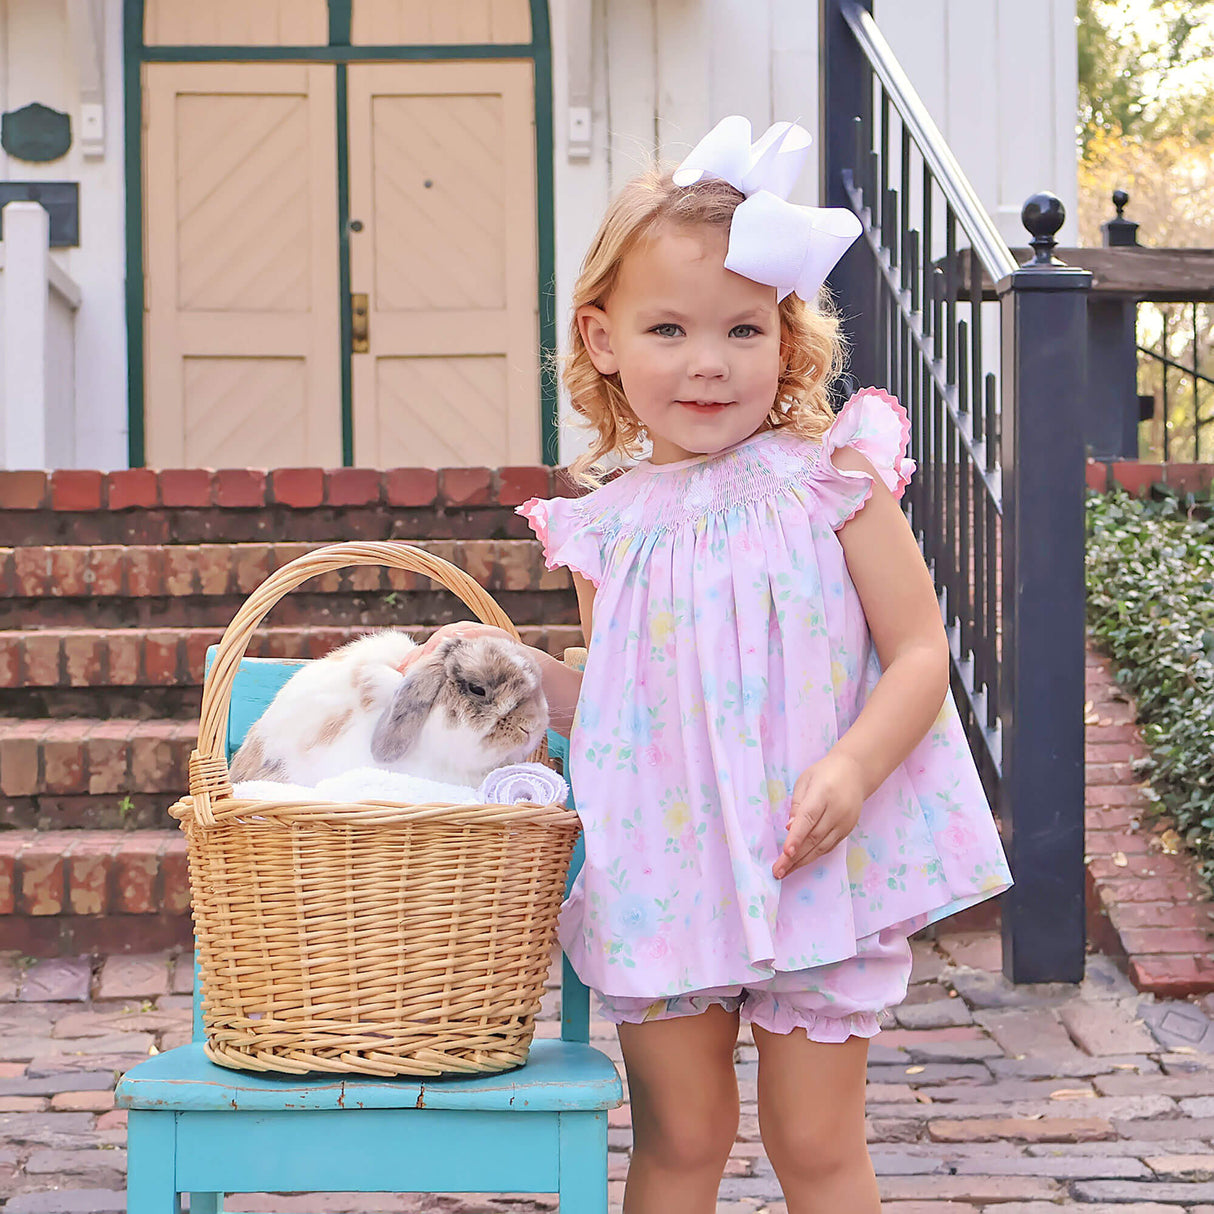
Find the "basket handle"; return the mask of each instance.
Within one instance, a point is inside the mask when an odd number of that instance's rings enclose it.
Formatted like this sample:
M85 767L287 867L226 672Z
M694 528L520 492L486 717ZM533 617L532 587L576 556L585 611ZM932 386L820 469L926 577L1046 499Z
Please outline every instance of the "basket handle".
M484 623L503 629L517 639L519 631L495 600L469 575L447 561L413 546L398 542L360 542L328 545L293 560L272 573L250 596L234 616L220 640L216 656L204 682L198 745L191 755L189 766L189 787L198 824L205 827L215 824L211 801L233 797L225 753L231 693L237 671L253 635L273 606L285 595L312 577L349 566L382 565L428 576L458 596Z

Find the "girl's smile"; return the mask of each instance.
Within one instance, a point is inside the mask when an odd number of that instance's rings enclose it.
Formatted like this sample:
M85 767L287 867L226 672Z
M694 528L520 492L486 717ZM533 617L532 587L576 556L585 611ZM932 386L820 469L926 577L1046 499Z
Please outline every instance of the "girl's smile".
M730 407L735 402L700 401L679 401L675 403L682 405L695 412L704 414L721 412Z
M578 321L590 356L602 375L618 374L627 402L651 439L654 464L674 462L697 455L716 453L749 437L763 425L775 402L780 372L780 323L775 290L725 270L726 233L713 227L666 227L653 233L624 258L614 287L603 308L586 305L578 310Z

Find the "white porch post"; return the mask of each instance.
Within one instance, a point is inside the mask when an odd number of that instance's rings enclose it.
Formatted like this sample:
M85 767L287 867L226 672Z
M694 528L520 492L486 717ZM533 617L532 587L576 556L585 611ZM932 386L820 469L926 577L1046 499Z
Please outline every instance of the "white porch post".
M47 467L47 360L49 215L38 202L13 201L3 208L4 292L3 361L3 423L0 465L8 469L39 469Z

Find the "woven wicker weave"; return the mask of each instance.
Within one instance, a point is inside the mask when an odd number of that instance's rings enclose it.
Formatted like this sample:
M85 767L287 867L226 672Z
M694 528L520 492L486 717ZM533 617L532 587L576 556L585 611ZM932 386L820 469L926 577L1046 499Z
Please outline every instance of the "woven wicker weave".
M571 853L578 831L577 815L561 806L419 805L269 802L234 799L224 755L232 684L250 639L274 603L308 578L350 565L379 564L425 574L459 595L482 621L518 634L498 605L466 573L422 551L400 543L350 543L321 548L280 568L253 593L225 631L204 687L199 742L190 762L190 793L169 810L186 831L208 1057L237 1069L299 1073L317 1071L426 1076L502 1071L525 1063L549 963Z

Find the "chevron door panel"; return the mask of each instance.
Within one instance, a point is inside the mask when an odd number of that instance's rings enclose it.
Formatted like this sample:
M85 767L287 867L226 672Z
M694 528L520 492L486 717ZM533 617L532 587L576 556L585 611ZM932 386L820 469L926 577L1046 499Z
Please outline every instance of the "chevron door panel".
M329 37L327 0L156 0L145 0L145 42L149 45L198 45L221 46L285 45L325 45Z
M483 402L503 399L506 388L506 368L503 356L473 356L457 357L378 358L376 364L375 414L368 422L381 466L418 466L418 451L427 451L424 466L496 465L509 440L505 413L485 410Z
M236 452L243 467L296 466L307 463L306 437L307 366L304 358L221 358L187 357L184 361L184 423L186 448L192 453L190 466L229 467Z
M342 462L334 67L327 65L151 64L145 68L146 112L146 424L148 461L159 466L271 465Z
M179 95L176 108L177 188L177 304L183 311L228 311L280 312L309 298L309 265L308 98L304 95L210 95Z
M529 0L353 0L351 41L356 45L522 44L532 41Z
M350 236L351 290L369 295L369 351L352 355L355 463L428 465L537 462L540 458L540 425L533 79L531 63L351 64L350 69L350 214L364 226Z
M503 198L506 187L506 149L503 145L503 98L498 94L453 96L379 96L372 99L372 120L375 137L373 175L373 211L375 247L375 305L384 311L417 311L504 308L507 272Z

